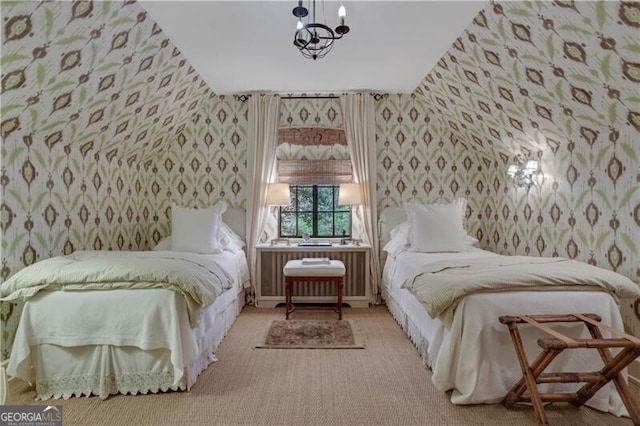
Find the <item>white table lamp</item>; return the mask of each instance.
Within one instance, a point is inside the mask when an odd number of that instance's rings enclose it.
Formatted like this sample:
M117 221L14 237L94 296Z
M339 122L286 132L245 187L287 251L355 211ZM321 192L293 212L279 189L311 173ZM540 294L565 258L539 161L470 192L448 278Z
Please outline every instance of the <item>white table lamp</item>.
M290 188L288 183L270 183L267 188L267 198L266 202L267 206L274 206L285 207L291 204ZM271 244L272 246L281 241L286 242L288 246L290 241L286 238L278 238L280 237L271 240Z
M289 184L285 183L269 183L267 190L267 200L266 204L270 206L288 206L291 202L290 191Z
M345 183L339 185L338 205L358 206L362 204L362 197L360 184L356 183ZM341 239L341 244L346 244L349 239L345 238ZM351 237L350 241L357 244L357 240ZM356 214L357 216L357 209Z
M362 199L360 187L360 184L356 183L345 183L339 185L339 191L338 204L341 205L350 205L348 206L361 205L362 203Z

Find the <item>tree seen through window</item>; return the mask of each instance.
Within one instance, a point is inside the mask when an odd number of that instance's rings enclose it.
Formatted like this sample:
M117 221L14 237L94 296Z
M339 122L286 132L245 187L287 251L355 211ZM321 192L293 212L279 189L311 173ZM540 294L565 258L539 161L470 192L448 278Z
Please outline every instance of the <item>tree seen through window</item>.
M281 237L300 238L304 236L315 237L335 237L350 236L351 228L351 217L350 206L338 206L338 199L339 185L292 185L290 189L291 195L291 205L280 208L280 216L279 233Z

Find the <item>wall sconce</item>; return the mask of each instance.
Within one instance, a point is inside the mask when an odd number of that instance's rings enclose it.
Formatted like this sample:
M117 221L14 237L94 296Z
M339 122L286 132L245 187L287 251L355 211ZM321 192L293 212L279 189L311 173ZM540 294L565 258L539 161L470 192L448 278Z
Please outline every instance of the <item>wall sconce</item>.
M537 184L539 167L537 160L527 160L519 153L515 158L515 162L508 167L507 173L512 179L515 186L521 188L525 187L528 188L533 185Z
M345 206L343 205L354 206L358 206L362 204L362 196L361 191L360 184L356 183L345 183L339 185L338 205ZM357 240L353 238L349 239L343 237L340 244L345 245L349 241L358 244Z
M283 207L291 204L290 188L288 183L269 183L267 189L267 195L266 204L269 206L274 206ZM285 238L276 238L271 240L271 245L273 246L277 243L282 242L286 242L287 245L289 245L289 239Z

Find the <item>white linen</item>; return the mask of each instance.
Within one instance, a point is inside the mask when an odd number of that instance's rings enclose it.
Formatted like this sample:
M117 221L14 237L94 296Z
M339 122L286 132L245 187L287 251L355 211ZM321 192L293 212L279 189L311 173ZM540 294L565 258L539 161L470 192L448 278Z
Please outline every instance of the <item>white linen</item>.
M507 327L498 321L499 315L593 312L602 316L603 322L623 330L622 321L618 306L610 295L600 292L555 292L551 295L540 292L511 292L478 294L466 296L457 307L450 330L440 320L430 318L425 308L408 290L400 288L401 284L412 276L427 262L468 257L476 258L496 255L489 252L475 249L469 252L455 253L419 253L405 252L395 258L388 257L383 274L384 294L390 310L419 349L423 358L433 371L432 381L441 392L452 390L451 401L456 404L492 403L500 401L521 377L521 371ZM602 364L596 350L567 350L553 362L547 371L590 371L600 369ZM587 402L588 406L617 415L626 415L627 411L613 385L609 383ZM521 331L529 359L533 360L540 350L536 342L541 333L523 325ZM589 334L583 328L561 326L561 331L574 336L579 333L585 337ZM561 392L574 385L560 384L541 388L546 391L551 388Z
M404 283L403 287L408 289L423 303L431 317L437 317L446 323L450 323L459 300L467 295L485 292L493 293L509 291L534 291L547 292L564 290L569 291L602 291L611 294L616 301L620 298L628 298L634 300L640 297L640 287L628 278L615 272L574 260L557 257L503 256L488 258L447 260L424 265L416 276Z
M0 288L3 301L26 301L40 291L47 290L84 291L97 290L163 288L172 290L182 294L187 302L189 316L193 326L197 324L200 310L213 302L217 296L233 285L233 280L221 265L210 255L172 251L107 251L81 250L65 256L58 256L43 260L22 269L8 279Z
M225 252L212 256L234 280L234 287L217 297L213 304L203 309L197 328L190 328L186 301L178 292L162 289L92 291L43 291L25 303L7 369L8 374L36 384L38 397L42 399L87 395L94 393L105 399L111 393L144 393L170 389L189 389L199 373L215 359L214 352L239 312L238 296L244 299L243 284L248 281L248 267L244 254Z
M410 226L410 230L407 235L410 243L410 250L420 252L459 252L465 250L465 232L463 222L466 200L458 199L451 203L445 204L423 204L406 203L405 208Z
M377 159L376 150L375 107L372 96L366 93L340 94L340 98L344 127L352 165L355 183L359 183L362 191L362 206L356 207L356 214L352 217L355 236L370 244L374 254L378 254L380 244L377 232L377 178L376 173ZM380 260L376 255L370 257L370 275L371 303L379 303L379 294Z
M171 227L172 231L171 246L171 250L208 254L220 253L221 249L219 241L219 230L222 219L222 215L226 210L227 206L226 202L221 202L214 206L207 208L202 208L198 209L181 207L176 205L172 205L171 210Z
M250 267L251 277L257 277L257 254L255 245L259 243L263 235L269 216L269 207L266 203L267 199L267 187L268 183L274 182L277 176L277 160L276 155L278 136L278 125L280 102L280 95L264 95L254 94L248 101L248 115L247 160L247 186L245 190L247 195L246 208L246 236L248 262ZM253 294L257 284L253 283Z

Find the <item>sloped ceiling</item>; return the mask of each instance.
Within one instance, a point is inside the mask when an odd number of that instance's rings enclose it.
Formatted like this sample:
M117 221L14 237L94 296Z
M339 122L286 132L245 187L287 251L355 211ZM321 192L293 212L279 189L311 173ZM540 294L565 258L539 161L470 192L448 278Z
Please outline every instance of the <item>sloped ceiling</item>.
M346 23L352 30L340 40L335 42L331 52L324 58L314 61L303 57L293 45L293 35L297 21L291 11L298 3L294 0L273 1L142 1L142 5L194 67L216 94L242 93L252 91L290 93L304 92L308 93L368 90L392 93L411 93L486 3L481 1L317 1L317 19L333 28L338 24L337 10L342 3L347 9ZM310 2L305 0L304 4L311 10Z
M1 131L4 149L10 146L29 147L33 142L50 150L69 144L86 154L91 152L138 162L162 148L179 127L198 107L203 97L211 96L211 90L190 65L188 61L136 2L2 2L2 106Z
M542 150L556 151L562 146L583 145L593 148L607 139L613 144L619 140L625 149L638 150L640 142L640 2L607 2L539 1L535 2L498 2L490 4L480 13L419 85L416 94L426 97L459 138L486 149L495 148L506 153L522 152L527 155Z

